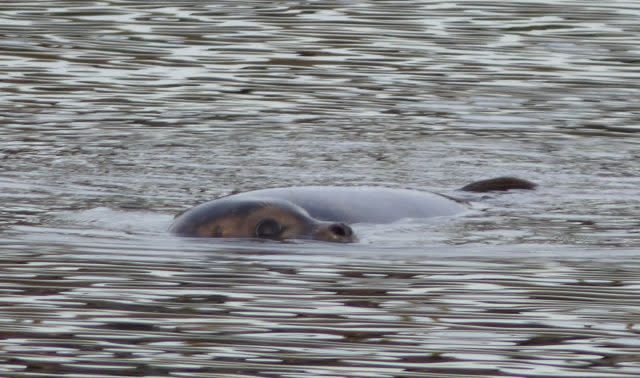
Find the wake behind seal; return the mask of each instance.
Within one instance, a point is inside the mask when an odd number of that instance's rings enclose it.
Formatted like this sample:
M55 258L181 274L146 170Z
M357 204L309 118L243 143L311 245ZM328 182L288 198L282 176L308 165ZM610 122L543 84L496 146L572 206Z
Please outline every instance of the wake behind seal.
M407 218L422 219L460 214L468 210L465 203L444 195L425 191L374 187L300 186L256 190L222 197L196 206L178 215L169 230L179 236L226 238L254 238L280 240L295 239L310 239L346 243L358 241L349 224L357 223L389 223ZM480 192L514 189L533 189L537 185L525 180L508 177L479 181L465 186L461 190Z

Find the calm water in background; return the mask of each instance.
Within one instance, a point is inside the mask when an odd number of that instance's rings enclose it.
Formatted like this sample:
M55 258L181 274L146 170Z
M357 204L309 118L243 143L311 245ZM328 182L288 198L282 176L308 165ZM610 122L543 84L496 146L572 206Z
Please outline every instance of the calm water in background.
M187 377L637 377L640 373L640 138L640 7L634 1L464 2L402 1L163 1L2 1L0 10L0 376L12 377L182 376ZM196 203L238 190L301 184L375 185L428 189L459 196L455 189L473 180L507 174L530 178L542 185L536 192L464 197L473 202L469 215L424 224L412 222L381 226L355 226L363 241L356 245L184 240L165 234L174 213Z

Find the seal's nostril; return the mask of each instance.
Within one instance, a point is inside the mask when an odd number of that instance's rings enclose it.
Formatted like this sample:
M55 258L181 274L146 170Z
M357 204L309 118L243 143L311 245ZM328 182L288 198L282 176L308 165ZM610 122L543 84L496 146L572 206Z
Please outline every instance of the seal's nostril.
M349 237L353 235L353 232L351 228L347 225L343 223L337 223L330 226L329 225L329 230L336 235L342 237Z

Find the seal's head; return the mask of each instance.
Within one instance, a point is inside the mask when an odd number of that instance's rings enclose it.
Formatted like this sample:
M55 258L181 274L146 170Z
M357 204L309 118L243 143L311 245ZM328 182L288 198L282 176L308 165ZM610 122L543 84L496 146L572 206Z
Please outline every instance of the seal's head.
M305 209L290 202L276 199L258 199L225 197L199 205L180 214L176 218L170 229L174 233L183 236L229 238L257 238L278 240L293 239L312 239L325 241L346 243L356 241L356 237L350 227L344 223L322 222L311 217Z

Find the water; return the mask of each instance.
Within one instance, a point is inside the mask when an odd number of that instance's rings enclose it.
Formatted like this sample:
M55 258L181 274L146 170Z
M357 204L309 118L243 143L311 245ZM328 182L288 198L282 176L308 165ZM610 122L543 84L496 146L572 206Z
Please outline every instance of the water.
M633 1L491 2L366 1L304 2L149 1L5 1L0 4L0 288L0 375L10 377L119 377L123 376L248 377L633 377L640 375L639 314L640 180L640 83L640 7ZM375 185L432 190L472 200L471 212L457 218L376 226L355 225L361 241L353 246L312 242L274 243L179 239L164 232L174 214L194 204L234 191L276 186L319 185ZM474 180L509 174L539 182L540 190L486 196L462 194L454 190Z

